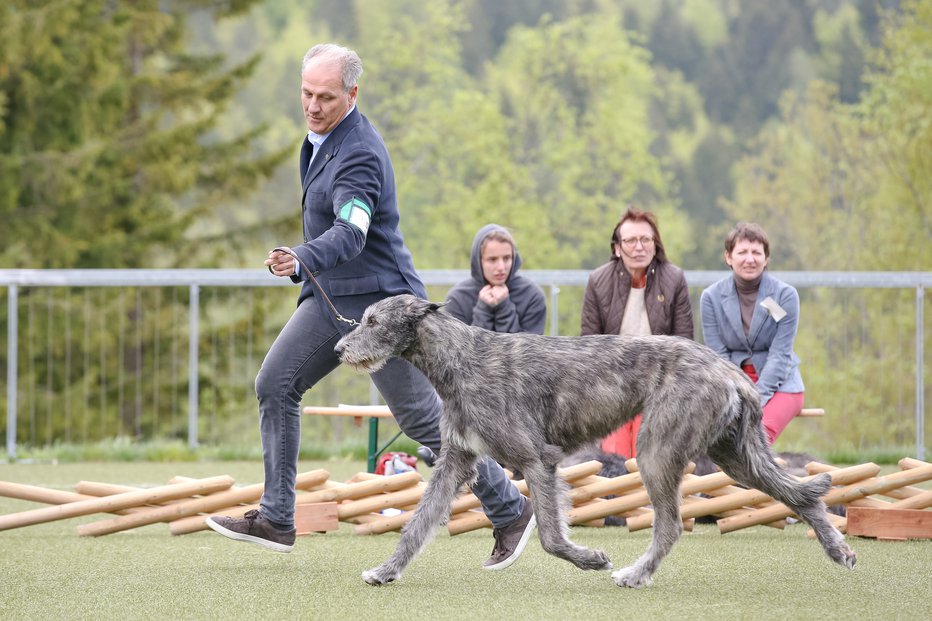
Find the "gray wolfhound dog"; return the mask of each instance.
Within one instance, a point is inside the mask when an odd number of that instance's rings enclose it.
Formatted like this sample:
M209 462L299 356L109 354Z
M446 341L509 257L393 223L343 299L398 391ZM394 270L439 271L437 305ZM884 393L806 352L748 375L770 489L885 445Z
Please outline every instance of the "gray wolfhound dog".
M447 517L459 487L475 479L475 461L483 454L521 469L528 483L543 549L584 569L612 569L610 560L603 552L579 546L569 540L565 514L565 484L555 471L564 454L605 435L641 411L644 415L638 438L638 464L655 513L653 536L648 549L634 564L611 574L617 586L640 587L647 584L682 532L679 508L681 476L690 459L704 451L736 481L763 491L788 506L815 530L816 536L831 560L852 569L857 557L829 521L821 497L830 487L831 477L824 475L799 483L776 464L761 425L762 414L758 392L740 370L697 342L674 337L626 337L614 336L554 337L526 334L499 334L467 325L439 310L440 306L407 294L376 302L366 310L359 326L335 345L343 363L370 373L395 356L409 361L426 375L443 400L441 423L442 445L431 479L393 554L382 565L362 573L364 581L375 586L396 580Z

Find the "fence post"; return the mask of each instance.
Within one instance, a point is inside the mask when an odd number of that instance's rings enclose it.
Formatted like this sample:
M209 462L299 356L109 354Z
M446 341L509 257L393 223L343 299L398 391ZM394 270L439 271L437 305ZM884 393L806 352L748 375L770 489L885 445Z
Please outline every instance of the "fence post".
M560 290L558 286L554 284L550 284L550 334L555 337L559 332L559 324L558 297Z
M916 290L916 458L925 461L924 396L924 288L920 283Z
M189 381L188 400L189 404L188 421L188 443L190 448L198 448L198 359L199 337L199 288L198 284L191 284L190 288L189 315Z
M7 364L7 435L6 441L8 457L12 460L16 458L17 416L17 377L18 347L17 337L18 325L18 287L11 284L8 288L8 341Z

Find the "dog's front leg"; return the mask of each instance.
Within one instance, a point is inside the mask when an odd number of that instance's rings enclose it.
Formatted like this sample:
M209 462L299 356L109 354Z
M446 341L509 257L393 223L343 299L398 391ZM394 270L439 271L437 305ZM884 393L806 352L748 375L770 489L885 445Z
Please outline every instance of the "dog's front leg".
M451 447L450 443L445 443L441 449L440 456L435 464L432 476L412 518L402 531L402 536L394 553L380 566L363 572L362 579L370 585L382 585L398 579L406 567L423 548L434 534L437 526L444 522L448 516L457 491L461 485L475 478L475 465L477 458L475 454Z
M568 528L563 507L567 502L565 489L566 485L556 472L556 464L543 464L539 462L521 464L528 484L537 520L539 538L545 551L570 562L582 569L591 570L607 570L613 568L610 559L601 550L592 550L575 544L568 537Z

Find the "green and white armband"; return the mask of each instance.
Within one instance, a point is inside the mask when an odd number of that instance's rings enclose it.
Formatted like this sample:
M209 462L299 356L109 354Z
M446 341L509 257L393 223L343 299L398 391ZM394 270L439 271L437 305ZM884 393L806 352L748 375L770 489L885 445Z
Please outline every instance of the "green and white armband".
M370 225L372 212L371 208L358 198L354 197L339 209L339 217L345 220L357 228L366 236Z

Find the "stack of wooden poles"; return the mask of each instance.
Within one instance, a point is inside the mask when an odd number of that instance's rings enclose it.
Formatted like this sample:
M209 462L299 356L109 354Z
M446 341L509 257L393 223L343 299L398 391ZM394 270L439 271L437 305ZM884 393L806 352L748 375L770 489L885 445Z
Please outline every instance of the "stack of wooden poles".
M95 514L114 514L76 527L79 535L99 536L157 523L167 523L172 534L181 535L206 529L205 517L216 514L238 517L256 507L263 490L262 483L237 487L228 474L202 479L175 477L168 484L145 489L107 483L81 481L73 492L0 481L0 496L52 505L0 516L0 531ZM879 477L880 467L871 463L842 468L815 462L806 465L810 477L827 471L834 485L823 499L829 505L847 505L847 518L833 515L832 519L843 532L894 539L932 536L932 490L917 486L932 480L932 464L904 457L898 471ZM296 524L299 535L338 529L340 522L352 524L357 534L378 534L400 530L410 518L427 485L417 471L385 476L361 472L345 482L331 481L328 470L318 469L297 475ZM653 513L634 459L627 461L628 474L610 478L599 475L601 464L595 460L562 469L558 473L568 483L571 505L567 515L571 524L601 526L609 516L624 517L630 532L652 527ZM758 524L781 529L794 517L792 511L758 490L741 488L722 471L697 477L690 468L683 476L681 512L685 528L691 529L696 518L714 516L722 534ZM466 490L454 501L447 527L451 536L490 526L477 497ZM529 494L525 480L512 481L521 493ZM871 527L863 531L862 521Z

